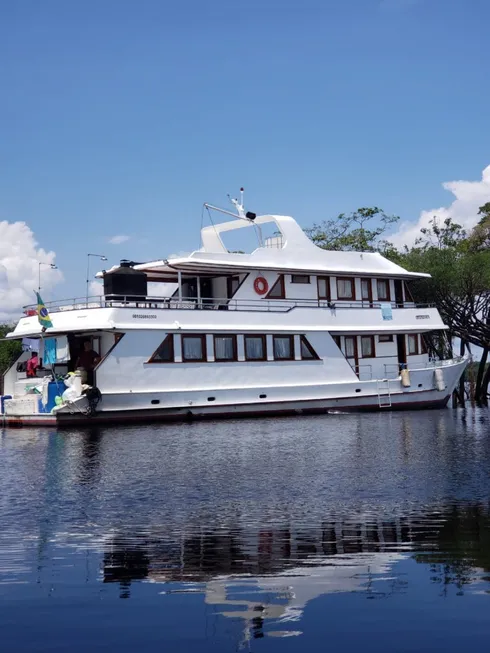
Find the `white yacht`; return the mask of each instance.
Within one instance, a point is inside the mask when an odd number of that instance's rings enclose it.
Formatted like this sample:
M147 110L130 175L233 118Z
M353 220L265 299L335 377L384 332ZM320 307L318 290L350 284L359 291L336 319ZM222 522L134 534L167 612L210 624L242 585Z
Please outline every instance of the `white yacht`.
M121 262L120 266L97 274L104 279L104 296L46 303L53 326L43 331L34 307L28 307L8 339L39 339L39 355L43 363L34 379L26 377L22 364L30 355L27 350L5 375L0 419L5 425L46 424L66 425L94 422L194 419L359 410L382 410L445 407L469 359L450 356L451 347L441 347L446 328L435 306L415 303L409 289L409 281L429 275L407 271L377 253L329 251L316 247L292 217L246 213L241 200L228 221L202 228L200 249L189 254L145 263ZM74 370L82 342L88 340L99 359L89 378L91 386L67 377L72 386L67 392L63 377ZM225 231L250 229L258 237L258 247L249 254L228 251L223 242ZM266 225L273 226L275 235L263 240L262 231ZM168 291L152 297L149 285Z

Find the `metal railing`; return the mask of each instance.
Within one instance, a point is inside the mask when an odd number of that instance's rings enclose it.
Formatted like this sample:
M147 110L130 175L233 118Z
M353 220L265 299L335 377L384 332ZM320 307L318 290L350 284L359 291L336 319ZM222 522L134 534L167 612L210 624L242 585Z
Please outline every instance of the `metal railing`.
M95 297L72 298L45 302L46 307L50 313L73 310L107 308L121 308L163 310L226 310L288 312L295 308L319 308L334 311L341 309L379 309L388 302L346 301L337 300L331 301L320 299L267 299L263 298L251 299L205 298L181 298L143 297L137 300L133 297L127 297L93 296ZM418 309L433 308L435 304L418 304L410 302L401 305L391 301L392 308ZM36 312L36 304L24 306L24 314L33 316Z
M426 369L433 369L453 365L461 362L466 359L462 356L454 356L453 358L444 360L431 358L427 361L410 362L406 364L407 371L416 371ZM400 374L401 366L399 363L392 363L388 364L384 364L385 377L389 379L399 378Z
M373 379L372 366L371 364L361 364L355 365L351 364L352 368L357 375L360 381L369 381Z

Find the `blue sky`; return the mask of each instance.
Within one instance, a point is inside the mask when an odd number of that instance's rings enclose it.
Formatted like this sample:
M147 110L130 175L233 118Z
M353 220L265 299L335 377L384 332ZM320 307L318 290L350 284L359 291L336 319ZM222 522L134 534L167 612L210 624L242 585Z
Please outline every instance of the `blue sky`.
M123 257L150 259L198 247L202 202L226 204L226 195L245 185L249 210L293 214L303 226L363 206L376 205L415 222L422 210L449 204L454 199L440 184L451 179L477 179L490 161L488 37L490 3L485 0L282 0L164 2L157 0L3 0L0 9L0 126L0 220L27 222L41 247L54 251L65 278L55 294L84 294L86 252L105 253L113 264ZM122 233L131 239L113 246L107 240Z

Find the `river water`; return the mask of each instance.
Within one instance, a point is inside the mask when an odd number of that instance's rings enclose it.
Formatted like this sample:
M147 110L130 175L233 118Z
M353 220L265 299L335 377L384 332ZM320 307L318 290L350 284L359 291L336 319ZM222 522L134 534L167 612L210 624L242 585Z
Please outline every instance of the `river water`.
M48 429L0 430L0 629L2 650L13 652L107 652L197 651L201 653L244 650L256 652L338 650L345 652L485 650L490 634L490 416L486 409L434 411L211 422L161 426L108 428L58 432Z

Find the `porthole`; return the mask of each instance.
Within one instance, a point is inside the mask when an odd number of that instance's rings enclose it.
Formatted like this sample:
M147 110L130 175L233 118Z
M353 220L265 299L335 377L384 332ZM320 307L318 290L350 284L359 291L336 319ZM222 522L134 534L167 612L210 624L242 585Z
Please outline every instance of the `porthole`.
M210 402L215 401L216 398L214 397L208 397L207 401L208 400Z
M160 403L160 400L156 399L152 399L154 400L151 400L151 404L155 405Z
M267 396L266 394L260 394L259 397L260 399L264 399L268 397Z

